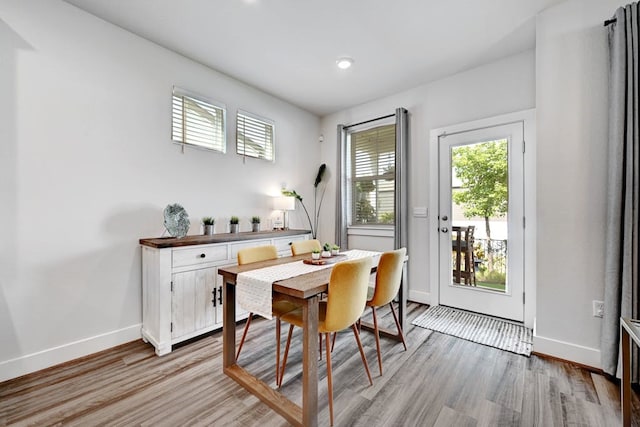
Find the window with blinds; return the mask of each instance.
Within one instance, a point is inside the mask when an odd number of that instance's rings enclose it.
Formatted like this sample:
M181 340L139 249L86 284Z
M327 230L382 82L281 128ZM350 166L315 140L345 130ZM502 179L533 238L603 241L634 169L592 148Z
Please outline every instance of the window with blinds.
M214 150L222 153L226 153L226 146L225 119L226 111L224 106L218 105L201 97L176 88L174 88L172 102L172 141L179 143Z
M352 225L377 224L394 224L395 184L395 155L396 137L395 124L390 124L352 133L350 138L351 198L351 221Z
M274 122L243 111L239 110L237 114L236 126L237 142L237 154L266 160L270 161L274 161L274 135L275 127Z

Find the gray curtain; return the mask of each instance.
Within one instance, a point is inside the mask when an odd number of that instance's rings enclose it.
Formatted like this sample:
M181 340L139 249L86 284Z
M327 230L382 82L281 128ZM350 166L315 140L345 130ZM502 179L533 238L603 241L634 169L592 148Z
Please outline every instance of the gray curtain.
M337 140L338 142L336 175L338 178L336 184L335 239L336 245L340 246L343 250L348 249L347 226L347 214L345 209L346 203L347 168L346 165L347 136L343 125L338 125L337 130Z
M397 249L408 246L408 150L409 146L408 141L408 111L403 108L397 108L395 113L396 117L396 142L395 165L395 222L394 247Z
M639 238L639 199L640 153L638 104L639 100L638 79L638 2L617 9L614 22L608 26L610 66L609 95L609 157L605 273L604 312L601 335L601 368L609 374L619 376L619 317L640 318L638 276ZM632 381L638 382L638 359L637 352L632 356Z

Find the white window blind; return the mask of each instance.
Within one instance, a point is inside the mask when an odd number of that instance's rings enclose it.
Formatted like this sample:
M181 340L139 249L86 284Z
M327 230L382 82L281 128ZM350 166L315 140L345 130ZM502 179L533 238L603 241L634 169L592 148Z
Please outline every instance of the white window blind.
M394 224L395 184L395 139L396 133L395 124L376 127L351 134L351 210L351 221L353 225L372 224Z
M272 121L258 117L252 114L239 110L237 114L236 130L237 136L237 153L241 155L272 161L274 160L274 138L275 126Z
M175 142L214 150L222 153L226 152L225 114L226 115L225 107L174 87L172 103L172 140Z

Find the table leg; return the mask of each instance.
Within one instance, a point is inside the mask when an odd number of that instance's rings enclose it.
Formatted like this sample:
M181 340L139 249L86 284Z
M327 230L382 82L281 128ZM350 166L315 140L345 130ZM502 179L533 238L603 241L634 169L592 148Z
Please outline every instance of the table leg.
M223 299L224 299L223 306L223 368L229 367L235 364L235 307L235 285L225 281Z
M318 425L318 317L318 310L319 300L318 295L305 300L303 307L303 392L302 400L303 422L304 426L314 427Z
M621 342L622 360L622 388L621 386L622 413L623 427L629 427L631 424L631 383L630 379L631 375L631 368L630 364L631 360L631 346L629 332L621 325L621 336L622 344Z

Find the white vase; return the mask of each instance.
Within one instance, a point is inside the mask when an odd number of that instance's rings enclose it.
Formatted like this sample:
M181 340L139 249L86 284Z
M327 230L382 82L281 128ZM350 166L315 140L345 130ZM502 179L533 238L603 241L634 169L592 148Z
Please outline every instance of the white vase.
M331 257L331 252L329 251L324 251L324 249L321 253L321 255L323 258L327 258Z
M312 259L316 260L319 259L320 259L320 253L312 253Z

